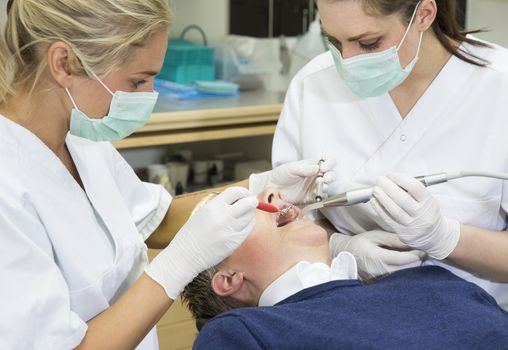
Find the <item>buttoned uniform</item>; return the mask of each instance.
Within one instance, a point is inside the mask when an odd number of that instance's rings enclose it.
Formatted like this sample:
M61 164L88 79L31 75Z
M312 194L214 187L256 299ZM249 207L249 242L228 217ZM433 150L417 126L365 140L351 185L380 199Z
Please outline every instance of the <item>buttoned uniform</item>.
M0 301L0 349L70 349L80 344L87 330L86 322L113 305L140 275L147 263L145 240L158 226L166 214L172 198L162 187L141 182L130 167L109 142L96 143L71 135L67 136L66 143L84 185L83 190L55 154L31 132L0 115L0 160L2 169L0 177L0 233L3 241L0 247L0 293L2 297ZM136 349L159 349L154 328Z
M508 120L508 50L491 43L492 48L480 48L464 43L461 48L489 61L486 68L473 65L452 56L407 116L402 118L389 94L363 99L354 95L341 79L336 71L331 54L327 52L317 57L301 70L291 83L274 137L272 156L274 166L297 160L326 155L336 159L337 181L330 186L329 196L346 191L375 184L377 177L392 172L400 172L415 176L455 170L467 170L508 172L508 143L506 139ZM489 178L465 178L427 188L439 203L443 214L464 224L492 230L507 230L508 183ZM323 209L323 213L341 233L354 234L377 229L391 230L375 213L370 203L350 207ZM445 267L464 279L474 282L493 295L500 304L508 305L508 284L489 281L442 261L429 260L425 264L435 264Z

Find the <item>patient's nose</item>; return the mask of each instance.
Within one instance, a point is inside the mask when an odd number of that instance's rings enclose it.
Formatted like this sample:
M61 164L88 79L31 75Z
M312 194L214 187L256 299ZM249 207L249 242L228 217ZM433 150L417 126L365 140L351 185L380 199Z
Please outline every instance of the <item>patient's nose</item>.
M268 188L264 191L262 201L266 202L276 206L281 205L285 203L279 190L278 190L274 188Z

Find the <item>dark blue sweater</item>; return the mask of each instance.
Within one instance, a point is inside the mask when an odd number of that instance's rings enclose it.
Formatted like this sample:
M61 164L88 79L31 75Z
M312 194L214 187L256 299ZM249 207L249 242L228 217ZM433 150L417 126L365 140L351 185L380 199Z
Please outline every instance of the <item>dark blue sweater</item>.
M508 349L508 314L498 307L496 301L482 289L457 277L448 271L438 267L422 267L397 272L375 283L364 285L355 280L335 281L306 289L271 307L241 308L219 315L208 322L202 330L194 345L194 349L484 349Z

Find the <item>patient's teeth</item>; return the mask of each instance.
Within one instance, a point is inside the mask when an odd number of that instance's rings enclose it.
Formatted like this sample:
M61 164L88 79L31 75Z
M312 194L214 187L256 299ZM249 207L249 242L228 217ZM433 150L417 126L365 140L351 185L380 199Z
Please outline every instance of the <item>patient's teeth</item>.
M293 206L291 203L289 206L281 210L278 215L276 220L278 225L276 226L281 227L296 220L298 217L298 208Z
M280 209L279 216L279 217L286 216L287 216L293 207L293 205L291 204L285 208L281 210Z

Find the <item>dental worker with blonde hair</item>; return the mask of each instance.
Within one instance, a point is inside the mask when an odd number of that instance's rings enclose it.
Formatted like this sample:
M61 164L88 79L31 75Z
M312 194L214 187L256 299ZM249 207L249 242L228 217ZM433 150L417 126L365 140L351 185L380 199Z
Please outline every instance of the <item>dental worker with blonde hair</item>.
M0 40L0 311L0 349L158 349L154 326L186 285L201 271L215 265L233 252L249 235L255 223L254 212L259 201L245 188L231 187L201 208L185 223L193 207L202 197L202 193L173 198L160 186L140 182L130 167L109 142L126 137L145 124L152 112L158 96L153 90L153 80L163 63L171 20L171 13L167 0L9 0L7 7L7 21ZM316 187L314 179L318 173L325 172L329 181L333 181L332 161L320 166L317 160L305 160L291 163L257 176L258 183L275 184L291 193L295 201L308 196ZM147 258L147 243L149 247L165 248L149 265Z
M489 178L468 178L426 188L412 176L458 170L489 171L508 173L508 144L507 140L508 110L508 50L497 45L477 40L461 28L458 22L457 1L450 0L316 0L330 51L317 57L299 72L291 83L276 131L273 147L273 164L278 165L326 152L335 159L337 179L328 192L332 195L376 184L373 201L350 207L324 209L323 213L342 234L331 237L331 249L336 252L345 250L353 253L357 259L361 276L372 279L396 270L421 264L422 251L427 259L425 263L443 266L459 276L484 288L504 307L508 307L508 236L507 231L508 183Z

